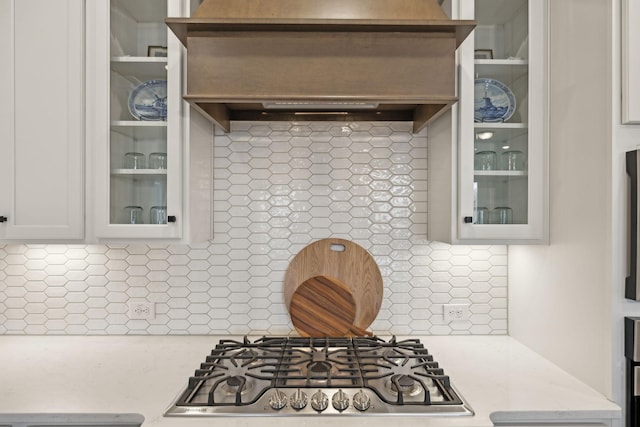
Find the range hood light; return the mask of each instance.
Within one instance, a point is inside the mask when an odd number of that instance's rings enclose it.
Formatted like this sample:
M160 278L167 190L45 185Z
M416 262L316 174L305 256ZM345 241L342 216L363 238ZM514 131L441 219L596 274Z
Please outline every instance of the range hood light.
M262 104L265 109L308 110L328 110L333 111L337 109L351 110L370 109L377 109L380 103L362 102L307 102L285 101L276 101L274 102L263 102Z

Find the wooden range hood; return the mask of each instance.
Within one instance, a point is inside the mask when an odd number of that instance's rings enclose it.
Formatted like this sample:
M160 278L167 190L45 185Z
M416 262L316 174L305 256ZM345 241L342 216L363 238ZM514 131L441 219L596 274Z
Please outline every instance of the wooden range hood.
M475 27L475 21L449 20L435 0L204 0L191 18L168 18L165 22L187 48L187 89L184 99L228 133L233 120L259 120L310 121L327 120L350 121L412 121L416 132L455 103L455 50Z

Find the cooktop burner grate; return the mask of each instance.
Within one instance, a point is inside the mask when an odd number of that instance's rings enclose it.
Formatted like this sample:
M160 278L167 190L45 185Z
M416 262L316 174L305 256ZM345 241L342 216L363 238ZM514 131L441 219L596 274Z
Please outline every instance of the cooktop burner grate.
M458 415L471 415L472 411L454 389L449 378L425 347L416 339L397 340L393 337L387 341L378 337L337 338L263 337L252 341L245 337L241 340L221 340L189 379L187 387L165 415L266 414L280 415L310 414L362 414L367 413L388 414L392 413Z

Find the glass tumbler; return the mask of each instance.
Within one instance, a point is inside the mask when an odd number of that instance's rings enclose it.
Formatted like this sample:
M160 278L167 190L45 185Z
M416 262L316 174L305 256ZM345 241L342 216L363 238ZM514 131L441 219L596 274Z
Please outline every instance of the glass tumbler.
M167 224L167 213L166 206L153 206L150 210L150 224Z
M124 208L124 223L133 224L142 224L143 222L142 213L143 215L143 208L139 206L128 206Z
M478 207L476 211L475 224L487 224L490 222L489 219L489 210L485 207Z
M494 210L494 224L511 224L513 221L513 213L511 208L507 207L496 207Z
M516 150L512 150L510 151L505 151L501 156L501 169L509 171L523 171L525 168L524 152Z
M496 152L492 151L480 151L475 154L474 165L475 170L487 171L490 170L497 170L497 157Z
M150 154L149 155L149 169L167 169L167 154L163 152L155 152Z
M137 152L127 152L124 156L124 169L142 169L146 168L145 156L141 153Z

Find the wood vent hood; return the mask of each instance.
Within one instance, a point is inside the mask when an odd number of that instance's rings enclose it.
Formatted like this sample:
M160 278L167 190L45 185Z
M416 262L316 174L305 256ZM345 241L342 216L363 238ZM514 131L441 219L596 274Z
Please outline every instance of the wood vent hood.
M475 27L475 21L448 19L436 0L204 0L191 18L167 18L166 23L187 49L187 84L185 100L227 132L233 120L270 121L412 121L416 132L458 100L455 94L455 50Z

